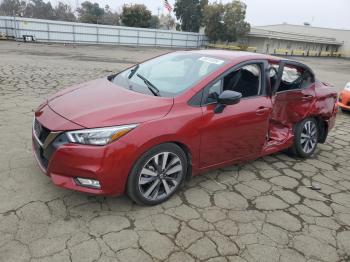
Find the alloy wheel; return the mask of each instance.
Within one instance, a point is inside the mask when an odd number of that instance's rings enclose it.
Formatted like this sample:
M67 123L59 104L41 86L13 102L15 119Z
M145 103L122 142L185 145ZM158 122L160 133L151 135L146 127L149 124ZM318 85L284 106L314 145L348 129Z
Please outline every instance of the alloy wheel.
M175 154L171 152L162 152L155 155L148 160L141 170L138 182L140 192L144 198L151 200L158 200L166 197L175 191L179 183L181 182L183 174L183 165L180 158Z
M316 124L312 121L306 121L303 127L300 138L300 142L302 150L306 153L309 153L313 151L316 146L317 142L317 129Z

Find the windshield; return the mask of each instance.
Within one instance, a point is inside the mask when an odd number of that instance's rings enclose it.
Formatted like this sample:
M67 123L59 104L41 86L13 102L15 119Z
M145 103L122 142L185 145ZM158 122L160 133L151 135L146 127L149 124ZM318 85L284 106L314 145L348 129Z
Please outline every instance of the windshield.
M199 81L225 64L224 60L206 56L201 54L197 54L185 52L176 52L170 54L164 55L145 62L128 69L116 75L112 81L115 84L128 89L147 94L154 95L150 87L149 83L159 91L158 95L165 97L174 97L184 91L191 87ZM137 77L137 75L140 75L144 78Z

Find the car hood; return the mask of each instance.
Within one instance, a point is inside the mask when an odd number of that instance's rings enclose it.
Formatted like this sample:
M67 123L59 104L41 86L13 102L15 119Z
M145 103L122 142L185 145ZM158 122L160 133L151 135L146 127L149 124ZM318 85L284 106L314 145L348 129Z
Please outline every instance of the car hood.
M73 86L59 92L48 99L48 106L55 112L65 118L83 127L89 128L111 126L145 122L163 117L169 112L173 104L173 98L167 98L152 96L136 92L123 88L112 83L106 78L93 80L82 84Z

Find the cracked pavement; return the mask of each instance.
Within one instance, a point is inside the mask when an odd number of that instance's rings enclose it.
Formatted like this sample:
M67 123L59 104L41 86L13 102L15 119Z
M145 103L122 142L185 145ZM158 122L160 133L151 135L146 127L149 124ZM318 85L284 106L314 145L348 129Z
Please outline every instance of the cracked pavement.
M31 141L32 109L36 107L49 95L68 85L107 75L137 62L169 50L157 49L99 46L70 46L0 42L0 200L0 261L190 261L285 262L350 261L350 114L338 113L335 129L330 133L326 143L319 146L313 158L305 160L292 158L282 152L246 163L212 171L193 178L177 194L164 204L152 207L144 207L134 204L126 197L96 197L55 187L47 177L41 173L31 153ZM350 61L341 59L299 58L311 66L320 79L336 84L339 91L349 79ZM318 184L322 189L317 191L309 189L310 184Z

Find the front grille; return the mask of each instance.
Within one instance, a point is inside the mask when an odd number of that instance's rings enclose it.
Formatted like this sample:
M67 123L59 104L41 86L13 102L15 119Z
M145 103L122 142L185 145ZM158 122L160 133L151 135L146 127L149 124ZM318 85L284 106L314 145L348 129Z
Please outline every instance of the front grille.
M46 128L42 125L35 119L34 121L34 125L33 130L36 136L42 144L44 143L47 137L50 133L50 130Z
M43 145L45 141L50 134L50 130L45 127L36 119L34 119L33 128L34 137L33 138L33 146L35 154L40 164L43 168L47 169L49 161L48 157L45 155L45 151L44 150Z
M38 160L43 168L47 169L48 165L48 159L45 158L44 155L43 149L36 139L34 137L33 142L34 153L36 154Z
M44 169L48 168L50 160L57 149L61 146L69 142L67 137L64 132L52 132L41 124L41 123L34 118L33 127L33 149L37 159L39 163Z

